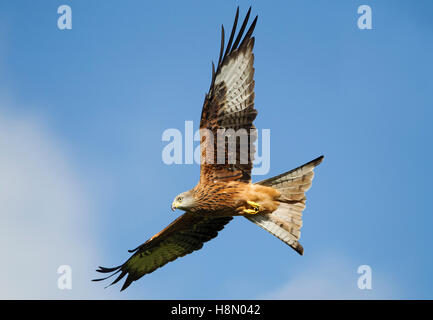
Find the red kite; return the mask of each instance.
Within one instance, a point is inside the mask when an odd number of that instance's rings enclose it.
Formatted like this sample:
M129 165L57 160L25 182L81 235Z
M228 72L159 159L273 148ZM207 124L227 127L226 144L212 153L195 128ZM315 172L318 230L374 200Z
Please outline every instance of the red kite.
M126 262L117 267L111 268L99 267L98 272L112 274L106 278L94 280L99 281L120 273L112 284L127 276L121 290L126 289L132 282L172 261L202 248L203 243L215 238L220 230L236 216L243 216L283 241L302 255L304 250L299 242L302 217L306 199L305 193L311 186L315 168L323 160L322 156L297 168L269 179L254 183L250 182L254 153L255 129L253 122L257 114L254 104L254 57L253 50L255 37L251 37L257 21L257 15L245 34L250 14L250 8L235 39L239 12L238 8L232 30L225 51L224 30L223 26L220 53L216 71L212 63L212 79L210 88L205 98L201 116L200 128L211 134L201 134L201 159L200 180L194 188L178 195L173 201L172 210L180 209L186 212L160 232L130 252L134 253ZM241 148L239 140L235 136L236 148L229 149L227 138L242 130L247 133L248 142L246 148ZM223 145L225 153L223 158L219 157L218 149ZM222 137L218 134L219 130L233 132Z

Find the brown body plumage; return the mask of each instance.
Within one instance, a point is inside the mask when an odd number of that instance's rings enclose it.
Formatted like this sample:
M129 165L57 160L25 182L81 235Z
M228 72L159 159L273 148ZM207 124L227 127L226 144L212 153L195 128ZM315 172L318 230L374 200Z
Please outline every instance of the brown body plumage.
M190 212L207 215L218 216L246 215L243 210L252 207L246 202L251 201L259 204L260 208L259 213L269 213L275 210L278 206L278 200L282 194L274 188L260 185L256 185L249 182L241 182L237 181L221 182L216 181L215 183L205 185L200 183L192 190L193 196L196 202L197 206L190 209Z
M160 232L135 249L129 251L135 253L122 265L112 268L101 267L96 271L106 273L119 274L112 284L116 283L127 275L122 291L133 282L167 263L201 248L205 242L215 237L234 216L242 215L280 239L302 255L303 249L299 242L303 211L305 207L305 193L311 186L314 168L323 160L322 156L304 165L278 176L257 183L251 184L251 172L255 150L253 144L256 139L256 134L253 122L257 114L254 104L254 40L252 36L257 20L256 16L244 36L250 13L250 8L235 39L239 13L237 9L233 27L225 51L224 28L222 30L221 49L216 71L212 63L212 79L209 91L205 97L200 121L201 139L201 160L200 179L196 187L177 196L173 202L172 209L180 209L186 212ZM235 143L235 148L230 148L231 142Z

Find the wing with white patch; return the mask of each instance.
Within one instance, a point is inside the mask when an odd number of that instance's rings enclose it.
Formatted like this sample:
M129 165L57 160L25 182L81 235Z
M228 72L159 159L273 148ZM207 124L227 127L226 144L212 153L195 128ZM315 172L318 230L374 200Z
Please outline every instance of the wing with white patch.
M233 28L224 53L224 28L222 28L222 37L220 55L216 72L213 64L211 87L205 98L200 122L201 136L201 157L202 161L201 172L202 181L227 180L250 181L252 165L255 150L253 143L256 139L256 132L253 122L257 114L254 105L254 56L253 52L254 42L252 35L257 21L257 16L253 21L245 35L243 35L247 25L250 13L250 8L235 39L236 28L239 14L239 8L237 11Z

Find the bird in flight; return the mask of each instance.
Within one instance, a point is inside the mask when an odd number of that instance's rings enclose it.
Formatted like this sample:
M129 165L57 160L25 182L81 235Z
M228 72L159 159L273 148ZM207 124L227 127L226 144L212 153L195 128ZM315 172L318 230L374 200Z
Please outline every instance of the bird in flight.
M245 33L251 12L250 8L236 36L239 14L238 7L231 33L226 47L224 37L224 26L221 33L221 45L217 69L212 62L212 79L209 91L205 96L200 123L200 147L201 157L200 178L198 184L193 188L176 196L172 204L172 210L179 209L186 212L164 229L133 250L128 251L134 254L122 265L112 268L99 267L98 273L112 273L105 278L93 280L100 281L117 274L117 278L109 285L117 283L126 276L122 291L133 282L172 261L202 248L204 243L216 237L221 230L236 216L242 216L271 233L302 255L304 247L299 243L302 215L306 200L305 192L311 187L315 167L323 161L323 155L299 167L274 177L252 184L251 177L255 148L253 144L257 137L253 122L257 114L254 104L254 58L253 49L255 39L252 35L257 21L257 15Z

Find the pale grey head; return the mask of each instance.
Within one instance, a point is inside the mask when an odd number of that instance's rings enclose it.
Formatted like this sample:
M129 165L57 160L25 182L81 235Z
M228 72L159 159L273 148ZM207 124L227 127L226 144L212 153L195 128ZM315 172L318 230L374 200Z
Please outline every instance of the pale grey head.
M179 209L186 211L188 211L195 206L195 198L194 200L192 189L188 191L184 192L176 196L172 203L172 210Z

